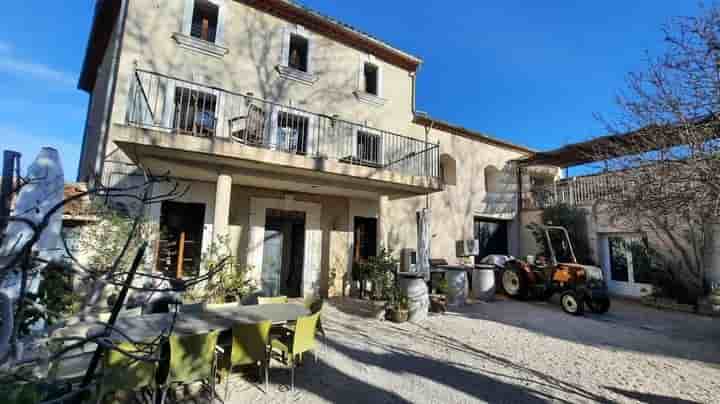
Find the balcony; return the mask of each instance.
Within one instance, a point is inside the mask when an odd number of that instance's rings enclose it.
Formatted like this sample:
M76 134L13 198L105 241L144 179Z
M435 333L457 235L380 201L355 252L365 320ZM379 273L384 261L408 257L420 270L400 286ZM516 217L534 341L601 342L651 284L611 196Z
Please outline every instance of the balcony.
M599 174L597 175L581 176L564 179L548 184L533 185L530 192L524 192L523 204L523 208L528 210L537 209L541 209L559 204L564 204L576 206L591 205L598 200L602 199L613 193L622 192L623 188L622 181L615 176Z
M127 121L129 127L143 129L145 135L117 141L120 145L139 142L145 145L193 151L229 158L337 175L352 176L379 183L406 185L419 193L440 189L439 170L439 145L344 120L336 116L328 116L217 88L202 85L143 70L136 70L130 92ZM140 138L148 136L153 138L143 142Z

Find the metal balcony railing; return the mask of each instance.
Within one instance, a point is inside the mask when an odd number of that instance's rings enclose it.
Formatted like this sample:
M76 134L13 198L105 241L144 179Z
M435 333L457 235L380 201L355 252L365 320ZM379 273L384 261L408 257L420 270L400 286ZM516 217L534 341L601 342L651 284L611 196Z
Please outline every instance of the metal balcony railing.
M177 135L187 135L211 138L220 137L246 145L316 158L336 159L342 162L396 172L407 175L439 177L439 144L431 143L321 114L313 113L296 108L217 88L206 86L148 71L136 70L130 95L127 119L129 124L158 129Z
M558 204L577 205L586 205L594 203L596 201L617 193L624 192L623 182L617 176L600 174L594 175L573 177L557 181L551 184L537 185L532 187L529 193L525 193L523 206L528 209L540 209Z

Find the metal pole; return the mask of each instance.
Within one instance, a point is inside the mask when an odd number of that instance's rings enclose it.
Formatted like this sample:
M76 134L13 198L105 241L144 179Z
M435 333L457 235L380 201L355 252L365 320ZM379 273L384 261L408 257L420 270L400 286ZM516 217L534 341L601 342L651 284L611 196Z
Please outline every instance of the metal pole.
M103 336L108 338L111 334L111 327L114 327L120 311L123 306L137 270L141 263L148 245L146 240L138 250L122 289L114 305ZM105 352L105 349L99 343L94 353L80 387L85 388L90 385L100 361ZM81 402L83 394L79 394L77 403Z

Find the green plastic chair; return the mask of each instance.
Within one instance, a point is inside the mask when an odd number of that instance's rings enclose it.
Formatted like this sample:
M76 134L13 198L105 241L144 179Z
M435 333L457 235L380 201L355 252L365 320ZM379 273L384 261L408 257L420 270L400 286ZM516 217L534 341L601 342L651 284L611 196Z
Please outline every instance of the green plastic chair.
M258 297L258 303L259 305L270 304L287 304L288 302L288 297L286 296L277 296L275 297Z
M183 336L171 335L169 339L170 354L169 367L166 372L167 376L162 383L165 396L169 388L174 384L178 383L185 384L200 381L207 381L210 387L211 403L215 398L215 380L217 365L217 343L220 331L214 331L210 333L190 336Z
M136 391L145 388L153 388L153 396L154 392L157 364L154 362L149 362L139 361L129 357L115 350L108 350L103 358L103 364L102 368L101 381L97 391L97 398L99 403L108 393L116 393L120 391ZM133 343L120 343L117 348L130 353L139 352L138 348Z
M287 358L286 365L290 366L291 380L291 388L294 392L294 370L299 359L302 354L309 351L314 350L316 343L316 334L317 324L322 313L318 312L309 316L299 318L296 323L294 332L293 332L272 340L271 347L281 353L283 359ZM317 361L317 354L314 359Z
M232 368L236 366L261 365L260 371L264 370L265 386L265 392L269 392L269 375L268 371L269 365L269 337L271 325L271 321L266 321L254 324L244 324L234 326L232 332L232 341L230 357L226 356L222 367L227 370L228 374L226 379L225 396L225 402L227 402L230 375Z

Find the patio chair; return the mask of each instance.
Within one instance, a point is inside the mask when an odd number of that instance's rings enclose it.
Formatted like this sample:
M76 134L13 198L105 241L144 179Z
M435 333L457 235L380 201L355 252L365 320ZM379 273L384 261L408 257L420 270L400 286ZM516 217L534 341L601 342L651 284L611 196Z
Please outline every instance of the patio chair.
M163 390L163 403L169 389L174 384L186 384L199 381L207 381L210 388L211 402L214 402L216 394L215 385L217 365L217 356L223 350L218 350L217 343L220 331L214 331L206 334L187 336L172 335L169 339L170 354L169 361L161 366L161 376L165 379L161 383Z
M299 318L296 323L294 332L283 335L276 339L272 340L271 345L272 349L276 350L281 354L286 366L289 366L291 375L291 390L294 390L294 381L295 377L294 373L297 362L302 354L309 351L314 350L316 343L315 335L318 321L322 313L318 312L309 316ZM317 356L315 353L315 358L317 362Z
M305 308L309 310L311 314L315 314L321 312L325 301L321 298L309 298L304 300L304 304ZM317 328L316 330L324 339L326 336L325 332L322 326L322 322L319 317L317 324ZM287 328L291 331L294 331L295 326L295 322L294 322L285 326Z
M274 297L258 297L258 303L259 305L268 304L287 304L289 300L287 296L278 296Z
M107 394L121 392L134 392L146 388L151 388L154 397L156 372L157 366L155 362L149 362L141 361L131 358L116 350L112 349L105 354L103 360L101 374L101 380L96 392L97 403L101 403ZM137 353L142 355L136 345L131 343L122 343L117 346L120 350L130 353Z
M247 115L236 117L229 119L229 123L230 137L239 142L255 146L263 146L264 142L266 121L267 115L262 107L251 103L248 107Z
M269 337L271 321L265 321L259 323L238 325L234 326L232 332L232 343L230 355L224 355L221 367L227 370L228 374L226 379L225 396L225 402L227 402L229 387L229 380L232 369L236 366L259 365L259 376L262 381L262 370L264 370L264 375L265 393L269 392Z

